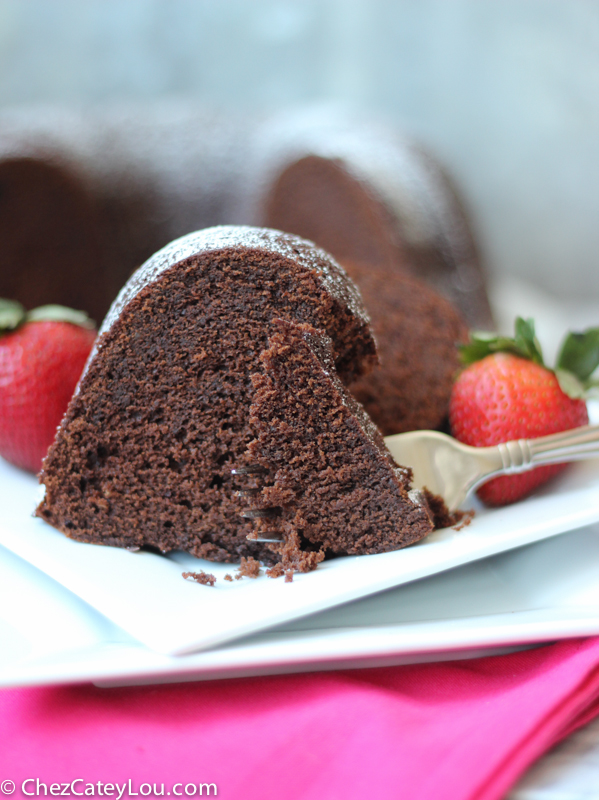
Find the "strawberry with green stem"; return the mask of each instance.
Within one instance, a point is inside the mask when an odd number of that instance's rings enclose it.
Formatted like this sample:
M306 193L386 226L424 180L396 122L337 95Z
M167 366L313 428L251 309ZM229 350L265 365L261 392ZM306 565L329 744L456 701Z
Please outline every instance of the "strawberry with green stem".
M0 299L0 455L12 463L26 470L38 472L78 381L96 336L94 324L85 313L54 305L46 306L28 312L17 302Z
M471 342L460 347L461 360L466 366L454 384L450 404L450 423L453 436L466 444L474 446L489 446L516 439L538 437L589 424L585 400L598 394L599 382L592 376L599 365L599 328L593 328L581 333L569 333L562 344L554 370L544 364L541 347L536 337L533 321L517 318L514 338L482 333L471 334ZM522 475L495 477L480 487L477 494L489 505L503 505L520 499L563 469L566 464L539 467Z

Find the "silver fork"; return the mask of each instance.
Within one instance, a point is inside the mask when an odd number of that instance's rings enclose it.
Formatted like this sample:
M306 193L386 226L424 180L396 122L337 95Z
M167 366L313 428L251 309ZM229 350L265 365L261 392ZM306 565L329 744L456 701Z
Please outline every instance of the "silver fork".
M414 486L419 488L427 487L432 493L442 496L450 511L456 510L464 501L469 493L491 477L521 473L539 466L599 457L599 425L590 425L535 439L521 439L490 447L473 447L465 445L447 435L433 431L417 431L385 437L385 443L397 464L411 467L414 474Z

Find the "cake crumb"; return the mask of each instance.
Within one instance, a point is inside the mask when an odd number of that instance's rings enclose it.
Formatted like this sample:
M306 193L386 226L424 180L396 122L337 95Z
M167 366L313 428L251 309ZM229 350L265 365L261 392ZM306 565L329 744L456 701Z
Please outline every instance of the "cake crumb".
M229 582L233 582L233 577L229 574L225 574L224 579L224 580Z
M281 577L284 573L284 569L281 563L278 563L267 569L266 575L271 578L276 578Z
M192 580L202 585L210 586L214 586L216 582L216 578L213 574L207 573L203 571L197 572L183 572L182 575L183 579Z
M460 531L469 525L473 519L475 515L474 509L470 509L466 511L460 512L461 518L457 522L457 523L452 526L455 531Z
M297 531L293 529L289 523L283 523L287 529L285 541L276 549L282 560L266 571L267 577L277 578L285 574L285 582L292 582L294 573L306 573L315 570L325 556L324 550L308 551L302 549L300 536Z
M261 569L260 562L252 557L242 557L240 565L235 576L235 580L239 580L245 577L254 579L258 578L261 573Z
M461 530L465 527L470 524L475 514L474 510L462 511L458 509L454 512L450 512L441 496L433 494L428 488L424 487L422 491L427 505L433 519L434 528L439 529L451 527L457 531Z

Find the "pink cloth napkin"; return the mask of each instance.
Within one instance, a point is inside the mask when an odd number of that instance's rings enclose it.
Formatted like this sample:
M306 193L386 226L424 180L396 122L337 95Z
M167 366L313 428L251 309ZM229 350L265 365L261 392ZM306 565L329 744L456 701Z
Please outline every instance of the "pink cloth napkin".
M145 784L186 796L199 796L198 784L216 784L218 797L245 800L343 800L372 797L381 800L490 800L503 797L526 768L553 744L599 712L599 639L565 641L554 645L498 657L399 667L117 689L101 689L90 686L0 691L0 786L7 780L16 782L14 797L22 797L22 781L32 779L24 789L36 792L35 778L48 785L79 780L73 791L82 793L88 784L102 783L127 784L123 797L144 796Z

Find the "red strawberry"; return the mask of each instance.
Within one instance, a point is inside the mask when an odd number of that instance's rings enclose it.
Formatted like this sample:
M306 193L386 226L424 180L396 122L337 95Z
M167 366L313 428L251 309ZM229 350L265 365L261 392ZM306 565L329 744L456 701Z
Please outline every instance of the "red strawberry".
M28 313L17 303L0 300L0 455L17 466L34 472L38 472L75 388L96 336L92 323L85 314L56 306L46 306Z
M472 446L487 446L522 438L533 438L588 424L588 415L583 396L596 385L591 376L599 362L599 329L591 329L583 334L570 334L564 342L555 372L544 366L540 347L534 335L534 323L518 318L515 339L485 335L473 335L470 344L462 348L462 359L469 364L455 382L450 403L450 422L453 435L461 441ZM479 488L478 494L488 505L502 505L518 500L567 466L562 464L537 468L521 475L499 477L489 481Z

